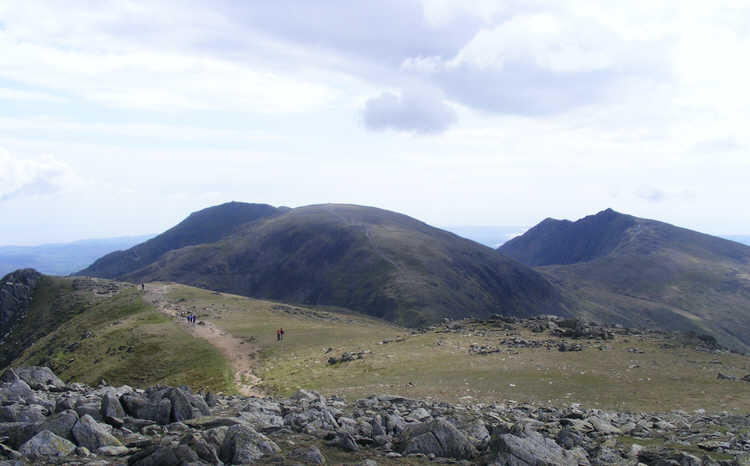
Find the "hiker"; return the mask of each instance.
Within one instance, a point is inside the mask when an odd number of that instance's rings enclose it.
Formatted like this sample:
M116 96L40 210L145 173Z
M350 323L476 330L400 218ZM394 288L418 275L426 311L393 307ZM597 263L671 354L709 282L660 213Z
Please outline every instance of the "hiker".
M277 342L281 340L281 336L280 329L277 329L276 333L277 341Z
M284 340L283 339L285 332L283 328L280 328L280 339Z
M141 282L141 287L142 291L146 289L145 288L144 282Z

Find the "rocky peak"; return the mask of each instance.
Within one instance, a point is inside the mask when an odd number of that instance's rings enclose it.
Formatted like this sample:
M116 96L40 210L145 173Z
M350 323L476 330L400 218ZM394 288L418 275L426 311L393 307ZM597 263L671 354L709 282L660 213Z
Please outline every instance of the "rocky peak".
M0 285L0 333L5 334L10 325L23 316L31 303L34 291L42 275L34 269L21 269L4 276Z

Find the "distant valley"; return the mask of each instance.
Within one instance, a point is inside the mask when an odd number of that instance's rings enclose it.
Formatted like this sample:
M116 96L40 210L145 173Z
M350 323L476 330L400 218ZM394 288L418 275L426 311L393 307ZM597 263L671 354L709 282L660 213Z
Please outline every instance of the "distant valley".
M33 268L45 274L58 275L68 275L89 265L98 258L113 251L129 248L146 240L155 235L141 235L135 236L83 240L67 243L46 244L34 246L0 246L0 277L18 269Z

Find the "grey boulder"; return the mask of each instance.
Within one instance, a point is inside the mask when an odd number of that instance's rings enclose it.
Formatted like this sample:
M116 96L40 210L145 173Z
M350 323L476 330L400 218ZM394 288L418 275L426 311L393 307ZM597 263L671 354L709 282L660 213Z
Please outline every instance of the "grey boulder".
M553 440L545 437L534 431L527 430L515 435L510 433L495 435L491 442L494 457L489 464L500 466L525 466L552 465L556 466L579 465L589 465L588 459L578 451L571 452L562 448Z
M73 443L46 430L43 430L27 441L20 447L19 452L25 456L31 458L38 458L50 456L60 457L69 455L74 451L76 447Z
M232 464L245 464L254 462L266 455L277 453L281 450L276 444L264 435L245 425L236 425L227 429L220 451L221 458L224 462Z
M478 452L470 440L452 424L444 419L438 419L430 422L413 425L407 425L399 436L400 453L404 455L419 453L428 455L433 454L439 457L446 457L460 459L471 459L478 456Z
M101 447L108 446L122 446L121 442L116 438L102 425L98 423L89 415L85 415L76 423L72 430L74 437L79 446L83 446L94 452Z

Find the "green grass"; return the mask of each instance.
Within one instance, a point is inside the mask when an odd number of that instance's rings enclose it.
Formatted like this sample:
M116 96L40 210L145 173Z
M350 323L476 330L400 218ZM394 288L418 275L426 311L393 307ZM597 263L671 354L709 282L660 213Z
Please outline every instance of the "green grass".
M484 336L433 332L410 336L403 342L379 344L383 339L409 335L407 330L356 314L346 315L333 322L315 317L316 313L333 317L337 315L314 309L286 306L298 314L278 310L275 303L174 285L170 300L182 300L201 316L234 335L251 339L259 350L258 373L269 393L285 396L300 388L315 389L327 394L339 394L351 399L369 395L386 393L416 397L429 397L449 401L479 401L494 402L509 399L562 405L580 403L587 407L637 411L695 410L750 412L750 383L715 380L718 371L742 376L750 372L750 358L734 354L715 355L681 347L666 350L659 347L665 336L619 337L613 341L581 342L587 347L581 352L563 353L542 348L519 349L517 354L470 355L467 350L472 343L497 345L505 332L493 331ZM343 351L357 352L361 350L372 351L364 359L331 366L327 362L329 356L340 356ZM287 329L287 337L281 345L275 341L275 330L280 327ZM528 339L547 339L552 337L523 331L521 337ZM639 354L627 352L633 346L646 352ZM610 345L611 350L599 351L600 344ZM722 364L710 364L717 359Z
M65 380L95 384L103 378L113 385L127 384L144 387L156 384L187 385L197 389L206 389L216 391L233 391L232 373L221 353L208 343L193 337L168 318L143 301L141 293L134 286L124 285L123 289L113 297L95 298L89 293L77 292L77 307L74 315L49 334L38 340L15 361L14 365L48 365ZM67 278L59 282L65 287Z

